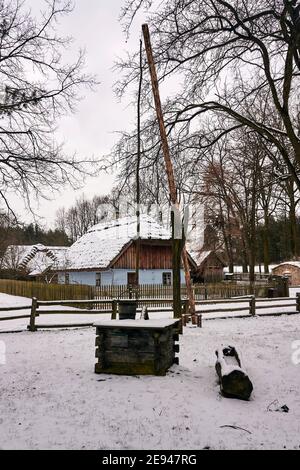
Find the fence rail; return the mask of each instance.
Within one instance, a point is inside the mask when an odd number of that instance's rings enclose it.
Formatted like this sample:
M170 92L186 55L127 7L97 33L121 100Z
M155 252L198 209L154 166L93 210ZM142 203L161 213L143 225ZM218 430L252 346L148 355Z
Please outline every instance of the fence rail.
M31 309L32 303L31 305L27 305L8 307L2 307L0 308L0 312L6 312L22 310ZM16 316L0 317L0 321L9 320L13 320L23 318L30 318L30 315L14 315Z
M35 331L40 328L78 327L87 326L92 326L93 322L87 323L81 323L46 325L36 324L36 317L42 315L86 315L111 314L111 319L116 319L118 310L118 299L97 299L95 303L94 299L86 300L44 301L38 300L33 296L31 305L27 305L11 307L0 307L0 312L24 310L29 309L31 314L25 315L0 317L0 321L21 319L26 318L30 319L28 327L28 331ZM230 299L197 300L195 305L200 306L200 310L196 312L196 317L192 318L188 311L188 299L182 299L182 318L184 326L190 319L200 327L202 324L202 317L210 313L221 313L244 312L248 309L248 315L255 316L258 310L265 309L296 307L296 312L282 312L282 314L296 313L300 313L300 293L297 293L295 297L264 299L266 298L256 298L254 295ZM148 310L154 312L169 311L173 311L171 298L159 299L146 298L138 300L138 308L140 309L146 306ZM44 307L64 305L68 306L73 305L87 305L93 307L95 304L100 305L110 305L110 309L103 308L101 309L77 309L67 310L62 308L58 310L40 309L40 307ZM257 301L263 303L268 302L269 306L261 305L257 305ZM271 313L259 313L258 316L269 315ZM202 311L201 306L212 306ZM244 304L233 308L232 304ZM157 302L165 305L163 306L154 304ZM274 312L274 315L279 315L281 312Z
M278 308L296 307L296 312L292 311L274 312L274 315L300 313L300 293L296 293L296 297L278 298L257 298L253 295L238 299L214 300L200 301L195 304L202 305L218 305L223 304L223 305L235 303L246 304L240 307L214 308L206 309L196 313L198 327L202 325L202 317L210 313L221 313L244 312L248 309L248 315L255 316L257 315L257 310L269 308L269 309ZM183 319L183 326L190 320L193 320L190 313L185 313L182 315ZM266 306L264 305L257 305L257 302L267 302L271 305ZM258 316L271 315L273 313L259 313ZM281 302L289 300L289 303L283 303ZM244 313L241 317L245 317Z

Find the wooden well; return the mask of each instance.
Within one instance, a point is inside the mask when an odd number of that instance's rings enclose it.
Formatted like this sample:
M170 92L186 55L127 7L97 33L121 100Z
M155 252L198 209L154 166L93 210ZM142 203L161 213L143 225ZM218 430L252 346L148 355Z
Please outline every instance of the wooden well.
M98 373L130 375L166 375L167 370L175 363L179 363L178 359L175 355L179 350L179 345L177 344L179 337L178 333L180 324L180 320L164 320L119 320L99 321L94 324L96 327L96 357L98 361L95 365L95 372Z

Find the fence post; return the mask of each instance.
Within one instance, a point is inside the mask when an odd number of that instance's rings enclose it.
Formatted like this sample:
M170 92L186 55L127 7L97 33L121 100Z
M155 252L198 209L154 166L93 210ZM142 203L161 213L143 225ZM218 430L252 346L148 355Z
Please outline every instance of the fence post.
M132 287L130 284L128 288L129 294L129 299L132 299Z
M118 300L114 299L112 301L112 311L111 318L112 320L116 320L117 316L117 301Z
M183 302L183 313L186 315L190 314L189 313L189 302L186 298Z
M256 312L256 300L255 295L252 295L249 302L249 311L250 315L255 316Z
M179 322L178 333L182 335L183 333L183 321L184 317L182 317Z
M296 308L297 312L300 312L300 292L297 292L296 295Z
M37 330L36 326L35 325L35 321L37 306L37 298L33 297L32 300L31 312L29 328L28 329L33 332Z
M182 325L185 326L186 326L188 319L189 305L188 300L183 300L182 303Z
M284 293L283 295L286 297L289 297L289 278L287 277L283 277Z

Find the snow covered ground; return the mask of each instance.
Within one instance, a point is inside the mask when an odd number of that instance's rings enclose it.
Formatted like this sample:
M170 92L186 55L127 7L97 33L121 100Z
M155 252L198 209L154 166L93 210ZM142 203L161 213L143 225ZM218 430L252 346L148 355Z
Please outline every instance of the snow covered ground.
M293 343L300 340L300 315L283 315L275 317L217 319L204 322L203 328L186 327L180 339L180 365L172 368L166 377L135 377L94 374L95 328L87 328L11 333L0 333L0 449L200 449L207 447L214 449L300 449L300 351L298 365L292 361ZM254 390L249 403L220 396L215 369L215 350L222 344L234 345L242 351L244 364L254 385ZM1 295L0 304L10 303L22 305L25 299ZM283 405L290 407L288 413L270 410ZM55 323L61 315L54 315ZM271 405L276 400L278 405Z

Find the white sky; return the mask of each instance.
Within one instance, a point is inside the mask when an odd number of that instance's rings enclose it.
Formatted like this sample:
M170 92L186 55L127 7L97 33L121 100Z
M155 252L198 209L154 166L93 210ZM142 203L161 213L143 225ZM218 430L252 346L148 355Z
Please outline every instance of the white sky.
M139 31L140 21L137 21L131 33L128 43L118 20L123 0L76 0L75 11L61 20L61 27L65 35L71 35L74 39L74 47L77 51L81 47L86 48L86 62L88 71L97 75L97 79L101 82L96 92L88 92L85 98L79 105L76 114L63 118L59 125L58 136L64 140L66 149L72 153L76 152L80 156L89 156L93 155L98 158L108 153L119 137L114 132L130 128L135 124L135 113L133 109L128 107L125 101L120 103L114 95L112 90L112 86L118 76L112 69L116 58L124 55L125 51L138 49L140 33ZM41 200L33 204L34 209L43 219L41 224L50 227L54 224L56 210L62 206L69 207L83 193L88 197L109 192L113 184L113 175L102 174L95 178L88 178L82 189L75 192L70 188L64 188L60 194L53 195L51 201ZM26 222L32 221L32 215L24 209L22 201L14 201L14 207L17 214ZM28 3L35 11L44 5L43 0L29 0Z

